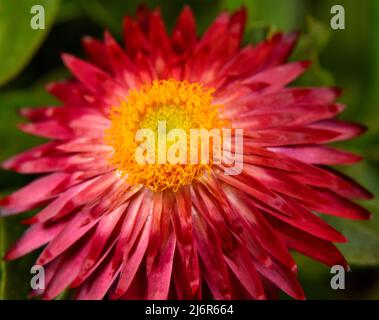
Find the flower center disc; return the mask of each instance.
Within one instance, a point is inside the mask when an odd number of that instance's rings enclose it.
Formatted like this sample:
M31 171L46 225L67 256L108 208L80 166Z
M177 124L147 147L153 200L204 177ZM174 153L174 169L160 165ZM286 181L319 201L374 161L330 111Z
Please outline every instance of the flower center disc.
M178 190L181 186L192 183L194 179L201 177L213 165L211 154L207 163L200 161L196 163L192 160L191 155L200 153L201 143L197 145L192 145L190 139L193 129L198 130L200 141L202 132L213 130L220 130L227 125L227 121L221 118L219 112L222 106L212 104L214 89L208 89L197 83L189 83L185 81L167 80L160 80L143 86L138 90L131 90L125 100L121 101L119 105L111 108L111 126L105 133L105 142L113 148L113 153L109 160L110 164L116 167L119 175L125 176L130 184L142 184L154 191L162 191L166 189ZM174 164L166 161L171 148L180 143L173 138L172 132L178 130L185 134L185 141L181 140L182 160L184 154L185 160ZM142 155L150 154L142 164L136 156L143 145L147 151ZM149 133L148 135L142 134L146 138L142 143L140 139L141 133ZM212 151L211 144L207 151Z

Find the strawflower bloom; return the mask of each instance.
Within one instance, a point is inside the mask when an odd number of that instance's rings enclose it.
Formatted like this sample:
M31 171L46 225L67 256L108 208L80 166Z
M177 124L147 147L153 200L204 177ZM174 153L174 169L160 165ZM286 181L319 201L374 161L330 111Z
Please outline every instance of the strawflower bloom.
M370 194L351 180L326 166L356 163L361 157L325 145L359 136L364 130L361 126L334 119L345 107L335 102L340 93L339 89L323 87L311 88L287 87L308 68L310 62L286 62L297 40L297 33L277 33L256 46L241 46L246 16L244 8L232 14L222 12L201 38L197 37L194 16L187 6L181 13L171 35L167 34L158 10L139 9L136 18L124 17L124 48L106 31L103 42L86 36L83 42L88 62L65 53L62 60L76 79L48 84L47 90L62 101L63 105L21 109L21 115L30 121L19 126L24 132L51 139L46 143L3 162L3 168L26 174L44 174L31 183L1 200L1 216L9 216L37 208L42 210L24 222L31 226L8 251L4 259L16 259L40 247L44 247L36 262L46 269L46 290L31 293L50 300L68 288L75 288L76 299L202 299L274 299L280 290L297 299L304 299L304 293L297 279L297 267L290 251L295 250L329 266L339 264L347 267L347 263L333 243L346 242L345 237L318 217L323 214L352 219L367 219L371 214L352 200L370 198ZM133 156L136 148L135 133L142 128L149 128L156 132L156 121L166 121L168 128L243 129L243 169L240 174L226 175L222 164L137 164Z

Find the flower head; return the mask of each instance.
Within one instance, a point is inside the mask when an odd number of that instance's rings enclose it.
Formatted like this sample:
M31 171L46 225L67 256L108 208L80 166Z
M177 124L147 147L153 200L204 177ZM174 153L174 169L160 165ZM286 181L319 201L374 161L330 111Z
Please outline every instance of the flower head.
M111 127L106 133L105 140L113 149L112 162L122 175L127 175L127 181L131 184L142 184L154 191L162 191L166 189L178 190L181 186L192 183L194 179L200 178L211 165L203 163L191 164L190 159L191 150L187 147L185 151L185 165L167 163L167 148L156 148L160 122L164 123L165 131L180 129L184 130L186 134L190 135L190 129L202 129L209 130L226 126L226 121L221 119L219 115L220 106L212 105L212 90L207 90L197 83L191 83L170 79L172 80L154 80L151 84L142 86L138 91L132 90L121 105L116 105L111 112ZM135 155L139 144L136 140L136 131L150 129L154 135L152 147L153 151L152 158L148 163L138 163ZM171 143L167 139L167 134L165 134L164 144ZM164 160L158 161L159 156Z
M56 107L23 108L21 114L31 122L19 126L23 131L47 138L51 141L7 160L2 167L22 173L44 174L31 183L0 201L1 215L6 216L37 208L42 209L26 222L32 225L7 253L5 259L12 260L44 246L37 263L46 267L46 289L40 293L45 298L53 298L68 287L75 288L77 299L124 298L167 299L197 299L210 297L218 299L249 298L257 299L274 298L278 288L294 298L305 298L297 277L297 267L290 253L291 248L328 265L348 265L333 243L346 241L345 237L323 221L319 213L354 219L368 219L369 213L351 200L369 198L370 194L354 182L326 166L338 164L351 164L361 159L357 156L325 145L332 142L350 139L364 132L360 126L334 119L345 107L335 101L341 92L337 88L311 88L287 87L310 66L308 62L286 62L297 40L297 34L276 34L256 46L240 47L247 13L243 9L233 14L222 13L200 39L196 36L195 23L191 10L187 7L182 11L171 36L167 34L159 12L140 8L135 20L129 17L124 20L124 49L106 32L103 42L87 37L83 43L89 62L64 53L63 60L76 79L51 84L46 88L64 104ZM187 144L192 129L200 130L199 140L205 136L203 129L221 132L243 130L241 150L229 143L228 150L240 154L241 171L236 174L225 174L231 163L220 162L213 152L217 144L212 140L206 162L190 162L192 151L199 151L198 145ZM146 128L153 138L139 154L147 161L140 163L136 157L139 146L138 131ZM182 148L174 148L178 142L166 132L159 141L161 121L167 130L180 129L184 136ZM149 161L168 157L171 147L180 153L172 152L171 156L186 162Z

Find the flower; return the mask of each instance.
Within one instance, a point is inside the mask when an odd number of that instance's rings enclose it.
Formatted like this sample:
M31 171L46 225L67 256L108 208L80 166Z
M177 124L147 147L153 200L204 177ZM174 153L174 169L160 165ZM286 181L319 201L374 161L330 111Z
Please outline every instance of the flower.
M171 37L167 34L158 10L139 9L135 20L129 17L124 20L124 49L105 31L104 42L86 37L83 43L90 62L65 54L61 57L76 79L49 84L47 89L64 103L61 107L23 108L21 113L29 122L20 126L22 131L52 140L3 162L3 168L26 174L45 174L26 186L1 200L1 216L7 216L38 208L43 209L24 222L32 225L5 255L6 260L15 259L45 245L36 263L44 266L46 271L46 290L34 293L51 300L68 287L75 288L77 299L134 299L197 299L274 298L280 289L294 298L303 299L304 294L297 278L297 266L289 251L293 249L327 265L348 265L333 243L346 242L346 238L320 218L319 213L353 219L368 219L370 214L351 199L370 199L370 194L357 184L326 166L355 163L360 160L359 156L325 145L355 137L364 132L363 127L334 119L345 107L335 102L341 90L326 87L302 88L286 86L308 69L309 62L286 62L297 40L297 33L276 34L256 46L241 46L246 16L244 8L232 14L222 13L200 39L196 35L194 16L186 6L179 17ZM137 163L133 155L136 149L135 133L143 127L157 133L157 123L163 119L169 128L179 127L188 133L190 128L243 129L243 171L238 175L225 174L225 166L211 161L205 164Z

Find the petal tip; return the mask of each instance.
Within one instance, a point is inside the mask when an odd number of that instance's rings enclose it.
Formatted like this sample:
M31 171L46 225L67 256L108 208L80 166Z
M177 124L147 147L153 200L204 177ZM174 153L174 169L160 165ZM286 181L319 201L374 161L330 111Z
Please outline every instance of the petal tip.
M305 69L307 69L312 65L312 61L308 60L304 61L300 61L300 65Z
M71 67L69 66L73 64L72 63L76 60L76 57L71 54L63 52L61 54L61 58L64 64L69 68Z

